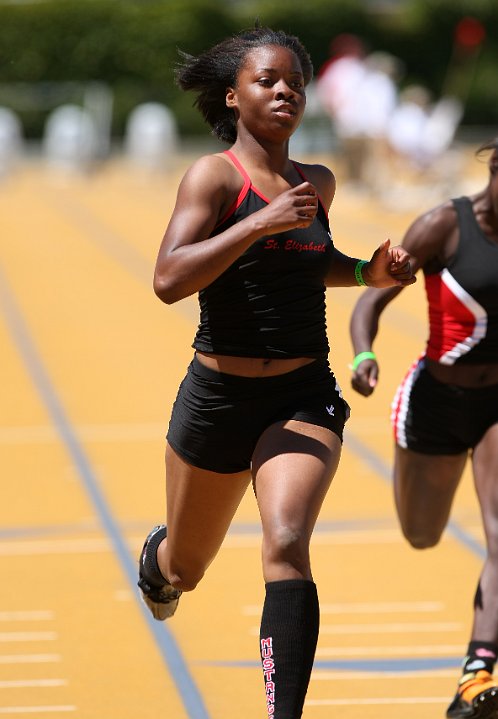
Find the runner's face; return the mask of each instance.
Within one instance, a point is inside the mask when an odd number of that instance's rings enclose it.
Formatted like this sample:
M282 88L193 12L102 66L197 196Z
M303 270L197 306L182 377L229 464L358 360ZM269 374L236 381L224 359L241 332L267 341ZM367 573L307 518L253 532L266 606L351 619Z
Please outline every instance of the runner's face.
M238 123L254 136L280 141L286 139L297 129L303 114L306 102L302 69L298 57L289 49L272 45L254 49L247 54L243 65L239 72L236 87L228 90L226 99L228 107L233 107L238 118Z

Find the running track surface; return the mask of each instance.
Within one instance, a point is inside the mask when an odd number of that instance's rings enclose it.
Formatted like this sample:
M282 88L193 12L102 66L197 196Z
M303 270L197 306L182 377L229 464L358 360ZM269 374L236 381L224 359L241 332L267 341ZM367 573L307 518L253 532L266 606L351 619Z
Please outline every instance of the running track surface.
M254 498L249 490L221 551L198 590L182 597L178 613L168 624L154 622L142 605L135 585L137 560L144 536L153 525L164 520L163 458L164 436L175 392L189 361L198 308L193 298L168 308L155 298L151 285L154 260L185 163L180 158L168 175L144 176L117 160L85 178L50 173L39 163L26 164L0 186L0 344L1 348L0 465L2 486L0 552L0 715L85 719L232 719L256 719L265 717L263 683L258 662L258 631L263 592L260 565L260 531ZM391 439L388 407L400 377L421 349L425 334L425 309L421 283L409 289L385 313L377 346L383 375L375 397L365 401L349 388L351 352L348 331L349 315L360 288L336 289L328 292L328 323L332 344L331 363L352 409L341 465L320 517L313 540L313 567L321 602L321 634L304 719L441 718L453 693L470 629L472 598L484 551L478 512L469 472L464 476L447 533L438 548L418 553L403 541L395 519L390 485ZM415 215L440 200L429 193L425 203L398 212L365 195L341 189L340 184L331 217L336 245L346 253L367 258L386 235L396 244ZM486 167L470 165L475 173L465 190L476 191L486 182Z

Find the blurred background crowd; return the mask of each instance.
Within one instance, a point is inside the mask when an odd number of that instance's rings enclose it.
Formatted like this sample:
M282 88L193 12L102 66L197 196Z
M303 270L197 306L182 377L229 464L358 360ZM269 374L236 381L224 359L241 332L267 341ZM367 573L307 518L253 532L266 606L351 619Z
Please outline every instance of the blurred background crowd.
M284 0L83 0L0 0L0 177L6 178L26 159L43 161L49 166L79 172L93 171L118 154L146 170L165 171L175 154L208 142L210 137L198 113L192 110L192 98L175 88L173 73L179 49L195 54L229 34L259 22L297 34L309 50L315 66L315 77L309 89L307 117L293 140L295 154L334 153L342 162L342 182L385 199L394 197L405 181L428 180L441 183L458 171L458 147L495 136L498 125L498 3L493 0L307 0Z

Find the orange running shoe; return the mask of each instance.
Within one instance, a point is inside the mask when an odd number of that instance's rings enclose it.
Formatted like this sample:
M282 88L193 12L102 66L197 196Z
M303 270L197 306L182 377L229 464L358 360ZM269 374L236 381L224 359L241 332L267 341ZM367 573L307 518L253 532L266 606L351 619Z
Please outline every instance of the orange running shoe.
M448 719L498 719L498 687L490 673L484 670L466 674L460 679L457 693L447 710L446 715Z

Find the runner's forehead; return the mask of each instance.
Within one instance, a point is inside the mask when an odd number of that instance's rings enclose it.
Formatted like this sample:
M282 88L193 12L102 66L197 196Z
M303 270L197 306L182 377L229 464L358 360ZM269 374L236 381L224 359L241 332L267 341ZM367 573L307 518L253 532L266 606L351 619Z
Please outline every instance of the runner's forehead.
M263 45L263 46L252 48L246 53L241 69L253 71L266 70L275 70L284 67L292 72L302 75L303 71L301 63L295 52L289 48L276 45Z

